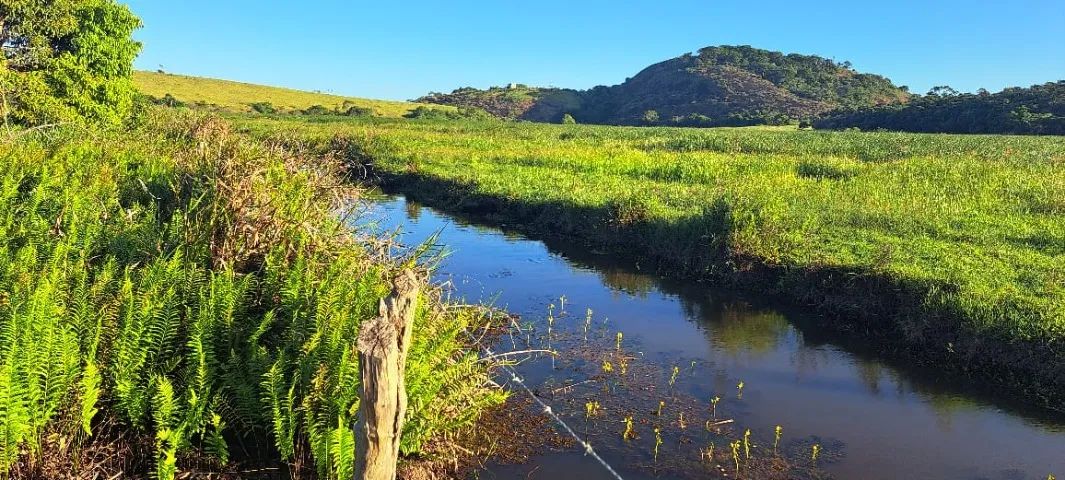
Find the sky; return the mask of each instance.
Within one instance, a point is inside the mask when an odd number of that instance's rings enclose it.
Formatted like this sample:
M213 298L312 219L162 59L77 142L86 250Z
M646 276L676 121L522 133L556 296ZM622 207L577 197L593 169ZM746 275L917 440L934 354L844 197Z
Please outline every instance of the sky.
M971 92L983 87L991 91L1065 79L1065 0L967 1L774 1L662 0L658 1L550 0L528 1L318 0L288 1L266 0L125 0L145 25L135 35L144 45L137 68L381 99L412 99L432 91L448 91L465 86L482 88L511 82L581 89L621 83L648 65L713 45L746 45L789 53L814 54L852 63L858 71L881 74L920 93L940 84Z

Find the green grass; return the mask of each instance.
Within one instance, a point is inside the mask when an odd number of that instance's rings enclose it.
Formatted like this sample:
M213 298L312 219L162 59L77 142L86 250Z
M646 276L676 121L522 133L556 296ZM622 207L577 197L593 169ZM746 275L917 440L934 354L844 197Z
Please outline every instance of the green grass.
M423 104L407 102L378 100L309 92L284 88L266 86L223 80L153 72L135 71L133 81L140 92L160 99L168 94L185 103L194 104L200 102L233 112L251 112L251 103L268 102L283 111L302 110L314 105L321 105L330 109L346 104L352 106L372 109L376 115L386 117L400 117ZM433 105L432 108L454 111L454 107Z
M378 314L378 301L389 292L390 279L406 260L385 258L356 237L336 214L353 191L339 186L340 165L270 149L230 134L225 122L192 114L151 110L132 131L88 133L77 128L30 131L0 131L0 447L0 477L52 478L62 476L114 475L167 479L189 468L200 470L252 451L317 473L320 478L350 478L353 464L354 419L358 405L358 369L355 346L360 323ZM466 328L484 322L475 312L445 307L427 287L421 297L407 369L409 408L401 449L408 454L422 452L426 443L470 424L484 408L502 401L504 392L489 385L488 366L467 349ZM146 451L155 458L136 458Z
M442 123L399 121L340 121L309 124L295 119L242 121L253 134L348 149L353 159L369 160L387 184L439 206L521 225L541 233L577 236L592 244L609 245L659 261L669 274L712 278L746 284L835 314L832 324L891 346L903 358L972 373L1031 402L1053 407L1065 397L1065 349L1065 140L1055 137L980 136L734 129L633 128L512 123Z

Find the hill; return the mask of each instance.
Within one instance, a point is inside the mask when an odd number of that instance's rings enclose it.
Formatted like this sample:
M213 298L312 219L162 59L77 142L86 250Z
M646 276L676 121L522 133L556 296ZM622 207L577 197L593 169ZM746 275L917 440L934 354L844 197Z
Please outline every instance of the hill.
M134 84L141 93L157 98L163 98L168 95L183 103L211 106L222 110L238 112L250 112L254 103L267 102L280 111L302 110L318 105L331 109L345 109L352 107L371 109L375 115L390 117L400 117L423 105L409 102L375 100L326 94L224 80L154 72L136 71L134 75Z
M1024 88L1009 88L993 94L983 90L975 94L958 93L947 87L938 87L927 95L916 98L906 105L895 105L846 111L838 111L815 122L815 128L833 129L856 128L864 130L884 129L902 131L934 133L1000 133L1065 135L1065 80Z
M583 91L567 89L545 89L515 85L484 90L461 88L449 94L433 93L416 101L457 106L477 106L502 117L539 121L558 121L564 113L571 113L579 122L629 125L652 124L698 125L703 126L772 124L812 118L839 108L857 108L906 103L910 94L883 76L856 72L847 62L842 63L812 55L786 54L744 46L703 47L697 54L686 54L648 67L620 85L609 87L602 86Z

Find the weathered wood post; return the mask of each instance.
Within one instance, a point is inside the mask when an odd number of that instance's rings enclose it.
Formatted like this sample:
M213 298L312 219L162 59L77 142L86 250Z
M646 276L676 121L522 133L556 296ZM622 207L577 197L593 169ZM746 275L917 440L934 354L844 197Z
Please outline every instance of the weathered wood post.
M357 343L361 383L359 414L355 429L356 441L355 480L395 480L396 470L407 399L404 382L406 359L410 342L418 294L419 279L412 269L403 269L393 282L393 291L380 302L380 314L361 328Z

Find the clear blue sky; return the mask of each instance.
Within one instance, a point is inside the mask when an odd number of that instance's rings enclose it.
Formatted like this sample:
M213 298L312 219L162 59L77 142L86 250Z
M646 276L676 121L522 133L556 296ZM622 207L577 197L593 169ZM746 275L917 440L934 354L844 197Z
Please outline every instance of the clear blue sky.
M478 1L206 0L130 0L126 2L146 25L135 36L145 44L137 68L213 77L376 98L410 99L431 91L448 91L461 86L487 87L511 82L579 88L620 83L647 65L710 45L745 44L772 50L819 55L852 62L857 70L882 74L918 93L944 83L966 92L982 87L992 90L1065 79L1065 0L969 1L731 1L709 0L647 1L604 0Z

